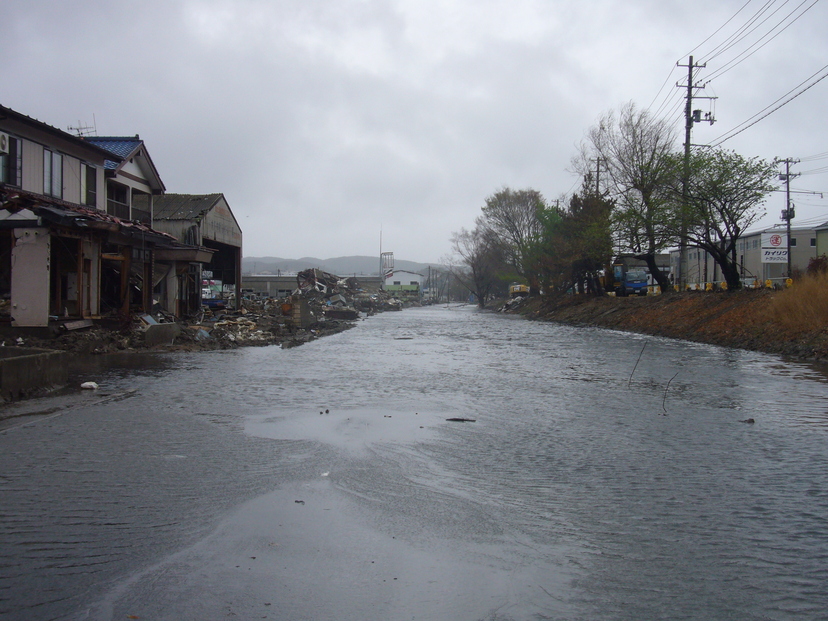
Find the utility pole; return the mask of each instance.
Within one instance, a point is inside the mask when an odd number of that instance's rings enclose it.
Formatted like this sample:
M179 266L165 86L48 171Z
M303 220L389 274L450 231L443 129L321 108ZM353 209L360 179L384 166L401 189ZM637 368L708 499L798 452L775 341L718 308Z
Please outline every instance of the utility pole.
M595 158L596 164L596 175L595 190L596 196L600 196L600 173L601 169L600 167L603 160L604 162L604 158L599 157Z
M791 192L790 187L790 180L800 175L802 173L790 174L790 165L800 163L798 159L787 158L778 162L785 164L785 173L779 175L780 181L785 181L786 187L786 206L781 215L782 219L786 221L787 243L787 278L792 278L791 234L791 221L795 216L795 208L791 201L790 196Z
M678 67L688 67L687 85L675 84L680 88L686 88L684 160L682 183L683 209L681 229L681 238L679 242L679 255L678 274L675 282L683 287L686 276L686 243L685 239L687 230L686 212L688 208L688 190L690 174L691 136L694 123L705 121L712 125L716 120L710 112L706 112L702 120L702 110L693 110L693 99L715 99L715 97L694 96L694 90L704 88L705 84L695 84L693 70L706 67L706 64L694 64L694 58L691 54L687 65L676 64Z
M384 288L383 261L382 244L382 224L380 229L379 246L379 277L380 279L378 288L381 292Z

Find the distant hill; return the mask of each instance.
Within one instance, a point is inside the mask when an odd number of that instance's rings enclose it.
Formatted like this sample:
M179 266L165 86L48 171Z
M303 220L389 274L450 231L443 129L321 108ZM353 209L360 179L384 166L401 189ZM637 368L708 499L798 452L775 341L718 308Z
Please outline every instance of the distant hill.
M305 257L298 259L288 259L273 257L246 257L242 259L242 273L247 274L263 274L267 273L276 274L280 272L296 272L311 268L316 268L340 276L363 275L376 275L379 271L379 258L368 256L351 256L332 258L323 260L311 257ZM429 264L396 259L394 270L403 270L425 274L428 270ZM434 267L440 267L435 264L430 264Z

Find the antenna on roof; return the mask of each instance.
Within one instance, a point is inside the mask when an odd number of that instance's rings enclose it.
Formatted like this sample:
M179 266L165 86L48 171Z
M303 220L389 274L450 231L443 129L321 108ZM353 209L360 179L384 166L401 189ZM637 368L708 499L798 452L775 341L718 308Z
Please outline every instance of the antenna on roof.
M83 137L88 136L97 135L96 120L93 112L93 126L86 125L82 125L79 120L77 126L69 126L66 128L70 131L75 132L78 137Z

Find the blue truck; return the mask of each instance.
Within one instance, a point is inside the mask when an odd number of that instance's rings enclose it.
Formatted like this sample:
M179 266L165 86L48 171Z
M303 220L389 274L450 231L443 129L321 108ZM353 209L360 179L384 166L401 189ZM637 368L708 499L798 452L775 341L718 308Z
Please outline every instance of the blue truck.
M629 295L647 295L649 283L649 274L643 267L628 267L623 263L615 263L613 266L614 286L615 296L622 297Z

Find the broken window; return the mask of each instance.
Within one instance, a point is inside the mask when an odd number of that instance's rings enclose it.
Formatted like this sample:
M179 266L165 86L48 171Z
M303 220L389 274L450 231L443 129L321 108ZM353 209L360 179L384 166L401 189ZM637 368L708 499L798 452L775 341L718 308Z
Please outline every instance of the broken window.
M123 220L130 220L129 191L129 187L110 181L107 185L107 213Z
M152 223L152 200L149 194L132 189L132 219L151 225Z

